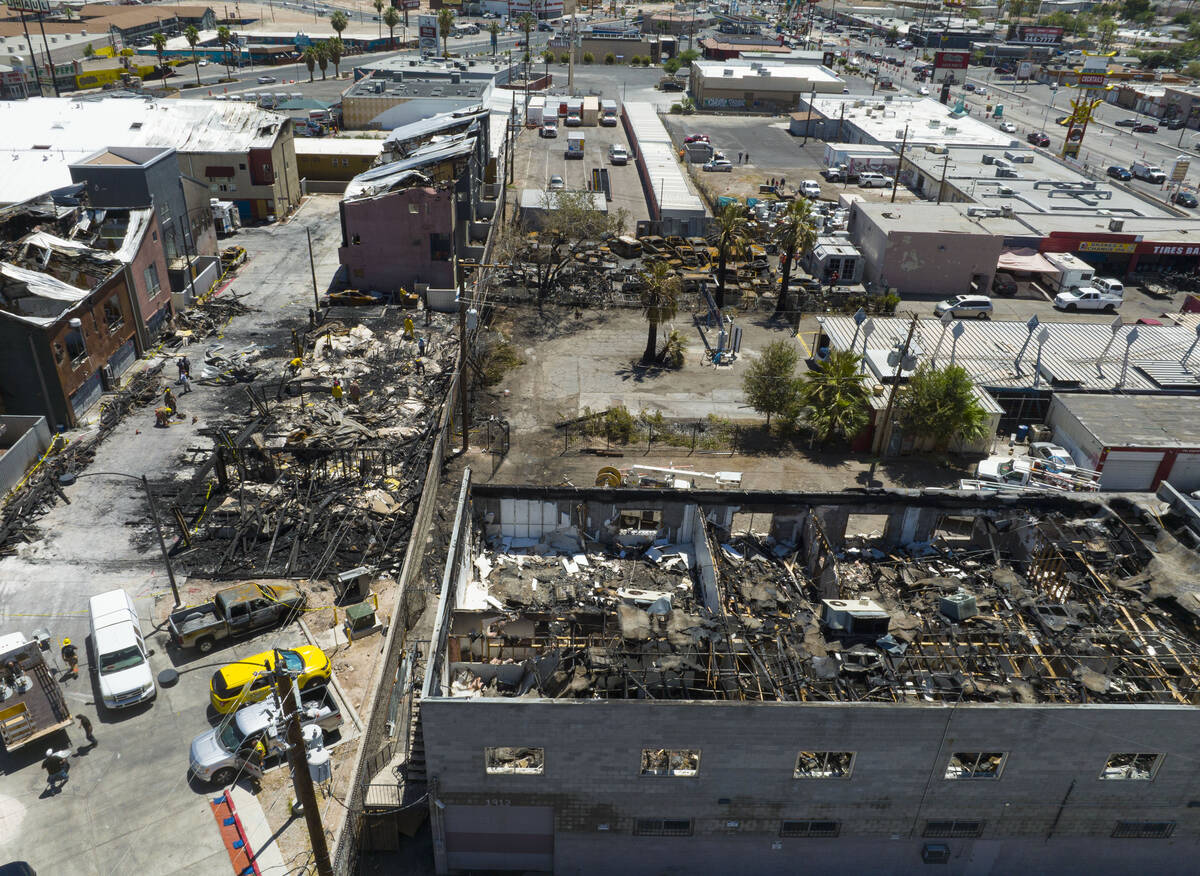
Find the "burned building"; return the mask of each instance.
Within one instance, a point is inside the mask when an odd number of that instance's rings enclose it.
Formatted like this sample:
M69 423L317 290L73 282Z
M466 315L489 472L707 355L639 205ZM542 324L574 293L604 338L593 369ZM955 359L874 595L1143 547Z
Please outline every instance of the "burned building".
M167 267L154 209L100 210L59 203L49 197L0 210L0 398L7 413L45 415L52 428L77 425L78 417L96 401L103 390L115 386L126 369L147 348L170 307Z
M1200 589L1193 584L1200 560L1139 506L1067 496L1009 500L934 491L821 494L485 486L463 491L419 704L419 737L438 870L523 869L578 873L745 872L909 872L937 862L956 873L1171 871L1197 849L1200 831L1192 741L1200 683Z
M384 143L382 163L354 178L348 185L341 206L342 241L338 258L347 271L347 283L353 288L387 293L454 288L456 263L467 258L481 259L496 208L498 187L485 181L495 177L494 161L490 158L487 109L476 108L463 112L449 112L394 130Z

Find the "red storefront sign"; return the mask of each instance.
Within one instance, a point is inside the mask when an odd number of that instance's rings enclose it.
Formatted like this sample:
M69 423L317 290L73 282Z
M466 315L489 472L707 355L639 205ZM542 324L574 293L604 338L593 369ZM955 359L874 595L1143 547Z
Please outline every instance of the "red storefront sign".
M1017 26L1015 37L1015 42L1047 45L1061 43L1064 31L1063 27L1033 26Z
M1039 249L1041 253L1105 253L1115 255L1136 255L1200 257L1200 243L1176 243L1140 240L1137 236L1122 234L1083 234L1068 232L1053 232L1043 240Z
M1081 87L1103 87L1106 83L1106 76L1103 74L1085 74L1081 73L1078 77L1078 85Z
M949 69L964 70L968 69L970 54L967 52L939 51L935 53L934 69Z

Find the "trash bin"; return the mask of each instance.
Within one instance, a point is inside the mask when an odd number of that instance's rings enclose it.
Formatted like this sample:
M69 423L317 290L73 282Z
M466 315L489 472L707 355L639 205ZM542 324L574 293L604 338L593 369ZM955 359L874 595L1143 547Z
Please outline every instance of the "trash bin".
M1024 443L1028 440L1029 427L1026 423L1025 425L1019 425L1016 434L1017 443Z

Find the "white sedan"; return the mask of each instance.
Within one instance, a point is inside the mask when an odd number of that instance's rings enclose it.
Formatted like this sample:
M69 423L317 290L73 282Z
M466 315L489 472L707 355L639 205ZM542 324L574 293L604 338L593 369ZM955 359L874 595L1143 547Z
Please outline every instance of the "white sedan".
M1029 456L1043 462L1046 462L1063 471L1073 471L1077 468L1074 460L1067 450L1061 446L1048 442L1034 442L1029 445Z
M1002 121L999 125L999 129L1003 132L1008 133L1015 133L1017 129L1013 123L1006 121Z
M930 93L929 88L925 86L921 86L918 90L918 93L923 96L928 96Z
M726 159L715 159L715 158L703 164L703 170L707 172L732 172L732 163Z
M803 197L811 199L819 198L821 194L821 188L819 183L815 180L808 179L801 182L799 188L799 192Z

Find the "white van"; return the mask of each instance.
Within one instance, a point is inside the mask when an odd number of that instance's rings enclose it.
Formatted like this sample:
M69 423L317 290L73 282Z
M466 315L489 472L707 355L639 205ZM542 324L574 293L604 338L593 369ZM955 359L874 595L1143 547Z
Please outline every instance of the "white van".
M142 634L135 607L129 595L121 588L91 597L89 603L89 614L91 638L102 701L106 707L115 709L128 707L152 700L157 692L148 659L149 653Z
M1124 285L1118 280L1111 278L1095 276L1090 282L1092 286L1111 295L1123 296Z

